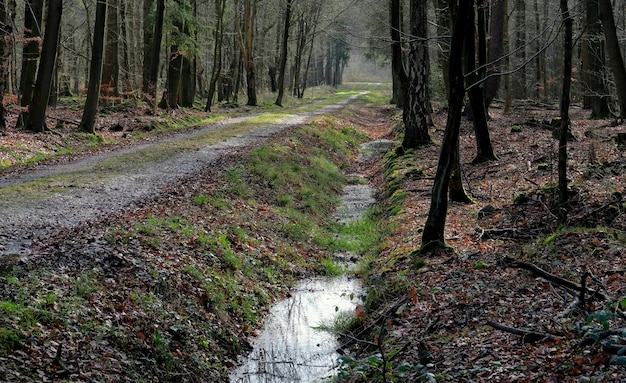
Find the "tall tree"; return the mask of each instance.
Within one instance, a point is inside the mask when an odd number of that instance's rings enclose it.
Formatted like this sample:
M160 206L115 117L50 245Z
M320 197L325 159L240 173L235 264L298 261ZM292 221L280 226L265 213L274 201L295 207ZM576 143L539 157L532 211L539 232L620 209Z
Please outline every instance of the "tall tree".
M61 19L63 8L63 0L49 0L47 12L45 32L42 49L32 101L29 105L28 115L28 119L25 126L28 130L35 132L43 132L46 128L46 113L49 95L51 90L59 36Z
M613 10L610 0L599 0L599 5L600 17L602 24L602 28L606 41L606 47L616 86L621 119L626 119L626 69L622 55L619 41L617 35L617 31L614 19Z
M467 80L469 84L467 89L470 103L466 111L472 118L475 134L477 153L473 161L475 163L485 162L497 159L492 145L488 128L487 115L485 108L484 87L484 80L486 76L486 58L487 54L486 39L485 11L483 0L476 0L476 10L478 14L478 39L475 38L474 8L472 3L472 12L469 16L471 19L467 28L465 46L465 69ZM475 45L478 41L478 70L476 64L476 52Z
M13 38L13 23L15 16L15 12L16 4L14 0L10 0L1 3L0 6L0 132L4 132L6 129L6 122L5 111L3 101L4 96L10 77L10 58L13 46L12 42Z
M455 162L453 148L458 145L463 102L465 91L462 60L465 30L470 20L469 15L472 9L469 1L460 1L456 14L451 43L449 61L450 94L448 101L448 116L432 191L429 213L422 234L422 250L426 251L446 246L444 233L448 204L448 193L450 177Z
M284 17L282 40L279 63L278 80L277 89L278 87L278 95L274 105L282 106L283 99L284 95L285 75L287 59L288 49L288 43L289 33L291 22L291 11L293 0L286 0L286 4Z
M601 25L599 19L599 7L598 0L586 0L586 23L587 25L582 43L582 53L583 85L585 93L585 102L586 106L591 108L591 118L608 118L611 114L609 107L609 98L604 79L604 67L605 55L603 43L601 39Z
M25 2L24 27L24 43L22 53L22 60L20 82L20 106L25 107L29 105L32 98L37 69L37 64L40 53L40 45L43 10L43 0L29 0ZM22 128L27 118L27 112L23 109L18 117L17 124L17 128Z
M413 0L410 7L411 23L411 40L409 44L409 54L407 98L403 109L404 135L402 146L406 148L415 148L423 145L432 142L428 130L429 101L428 94L429 64L428 60L427 3L422 0Z
M254 49L255 27L257 11L257 5L256 1L248 0L244 0L243 6L243 30L241 42L241 50L243 58L244 66L246 73L247 95L247 105L252 106L257 106L256 73L254 55Z
M106 42L102 67L102 76L101 85L99 88L102 95L102 102L107 103L111 100L119 97L119 43L120 37L119 32L118 13L119 7L118 5L120 0L108 0L109 4L107 8L106 25ZM98 12L98 7L95 11Z
M89 74L89 83L85 105L79 128L83 131L90 133L95 133L95 117L97 112L100 89L102 79L103 57L105 29L107 14L107 1L116 1L114 0L97 0L94 30L94 34Z
M526 35L526 0L515 0L515 11L516 15L515 20L515 42L516 56L518 65L522 66L520 70L516 73L514 87L514 91L517 98L524 99L528 96L526 88L527 81L526 74Z
M505 5L505 0L491 0L490 25L488 57L489 66L487 75L489 76L485 82L484 96L485 98L485 111L488 113L489 108L498 91L500 84L501 75L492 75L501 72L501 64L504 51L504 39Z
M217 83L219 79L222 68L222 47L224 39L224 17L226 5L226 0L216 0L215 5L216 25L214 31L214 41L215 39L213 54L214 60L209 87L207 102L205 107L205 111L210 112L215 94Z
M144 62L143 67L144 71L143 80L143 91L152 109L156 107L156 95L161 45L163 32L165 5L165 0L157 0L153 28L144 29L144 34L147 29L150 37L144 36ZM152 7L144 4L144 12ZM149 4L154 0L144 0Z
M402 9L400 0L390 0L389 6L391 41L391 46L393 93L391 103L396 105L400 108L404 108L407 94L407 86L409 79L404 64L402 49Z
M565 29L564 37L563 80L560 107L561 124L559 132L558 171L559 199L558 214L558 224L563 225L567 222L568 204L567 165L567 145L570 121L569 120L570 93L571 87L572 63L572 48L573 20L570 15L568 4L568 0L560 0L560 4L562 19Z

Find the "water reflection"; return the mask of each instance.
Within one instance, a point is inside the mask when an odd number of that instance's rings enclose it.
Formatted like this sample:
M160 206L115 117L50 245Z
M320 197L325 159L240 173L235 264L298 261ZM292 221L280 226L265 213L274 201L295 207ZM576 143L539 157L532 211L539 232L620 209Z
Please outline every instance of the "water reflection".
M280 302L272 307L264 328L253 342L254 349L243 364L232 373L230 382L261 382L265 383L300 382L319 382L333 374L339 356L336 352L338 345L336 337L328 332L313 329L321 324L331 324L338 312L347 311L353 312L362 288L357 278L341 277L312 279L300 283L292 293L292 297Z

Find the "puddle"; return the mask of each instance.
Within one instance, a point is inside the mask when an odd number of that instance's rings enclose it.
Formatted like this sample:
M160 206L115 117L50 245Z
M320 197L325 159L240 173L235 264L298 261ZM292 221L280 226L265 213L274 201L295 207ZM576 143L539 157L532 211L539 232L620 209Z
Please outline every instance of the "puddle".
M339 312L353 313L362 289L358 279L344 276L333 278L323 278L308 280L299 284L294 290L291 297L276 304L271 310L264 328L252 343L254 348L251 354L247 356L245 363L237 368L231 376L231 382L277 382L319 382L333 374L339 355L335 350L339 347L335 334L313 328L323 324L330 324Z
M336 336L329 332L315 329L321 325L330 325L340 312L353 314L363 292L360 280L350 276L327 278L316 278L303 281L291 292L291 297L274 305L268 314L264 328L260 332L258 337L252 340L253 350L245 359L242 364L231 373L230 378L231 383L272 383L295 382L319 382L335 374L339 356L336 351L340 346ZM346 185L341 204L334 217L338 222L345 223L361 218L374 201L372 189L368 184ZM363 158L368 156L381 155L394 145L392 141L380 140L365 144L361 148Z

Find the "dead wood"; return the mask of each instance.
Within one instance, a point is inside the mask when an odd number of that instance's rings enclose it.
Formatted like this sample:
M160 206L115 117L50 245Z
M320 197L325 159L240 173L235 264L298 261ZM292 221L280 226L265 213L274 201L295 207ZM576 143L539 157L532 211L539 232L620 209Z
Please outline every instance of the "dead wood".
M551 334L521 329L515 328L491 321L487 321L486 324L491 327L495 328L495 329L507 332L517 335L521 336L525 342L533 343L539 341L548 341L555 340L557 337Z
M553 283L566 288L577 291L580 293L586 292L589 299L601 301L606 301L607 297L603 294L599 292L582 286L576 283L552 274L533 264L516 260L506 255L503 260L504 264L511 267L524 269L530 271L537 276L541 277Z

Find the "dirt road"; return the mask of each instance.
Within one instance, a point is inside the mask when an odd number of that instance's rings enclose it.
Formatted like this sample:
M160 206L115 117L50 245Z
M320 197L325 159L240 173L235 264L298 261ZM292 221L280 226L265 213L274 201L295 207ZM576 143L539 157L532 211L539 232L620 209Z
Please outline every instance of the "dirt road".
M134 146L117 151L91 156L63 164L42 166L0 178L0 263L14 262L30 255L32 243L66 228L73 228L84 222L132 207L159 193L164 188L205 169L227 154L262 143L290 127L302 124L315 115L325 114L341 108L364 93L359 93L346 98L337 104L320 107L313 111L284 115L280 121L259 125L238 130L234 128L254 118L254 116L234 118L175 135L158 141ZM215 136L224 138L216 142Z

